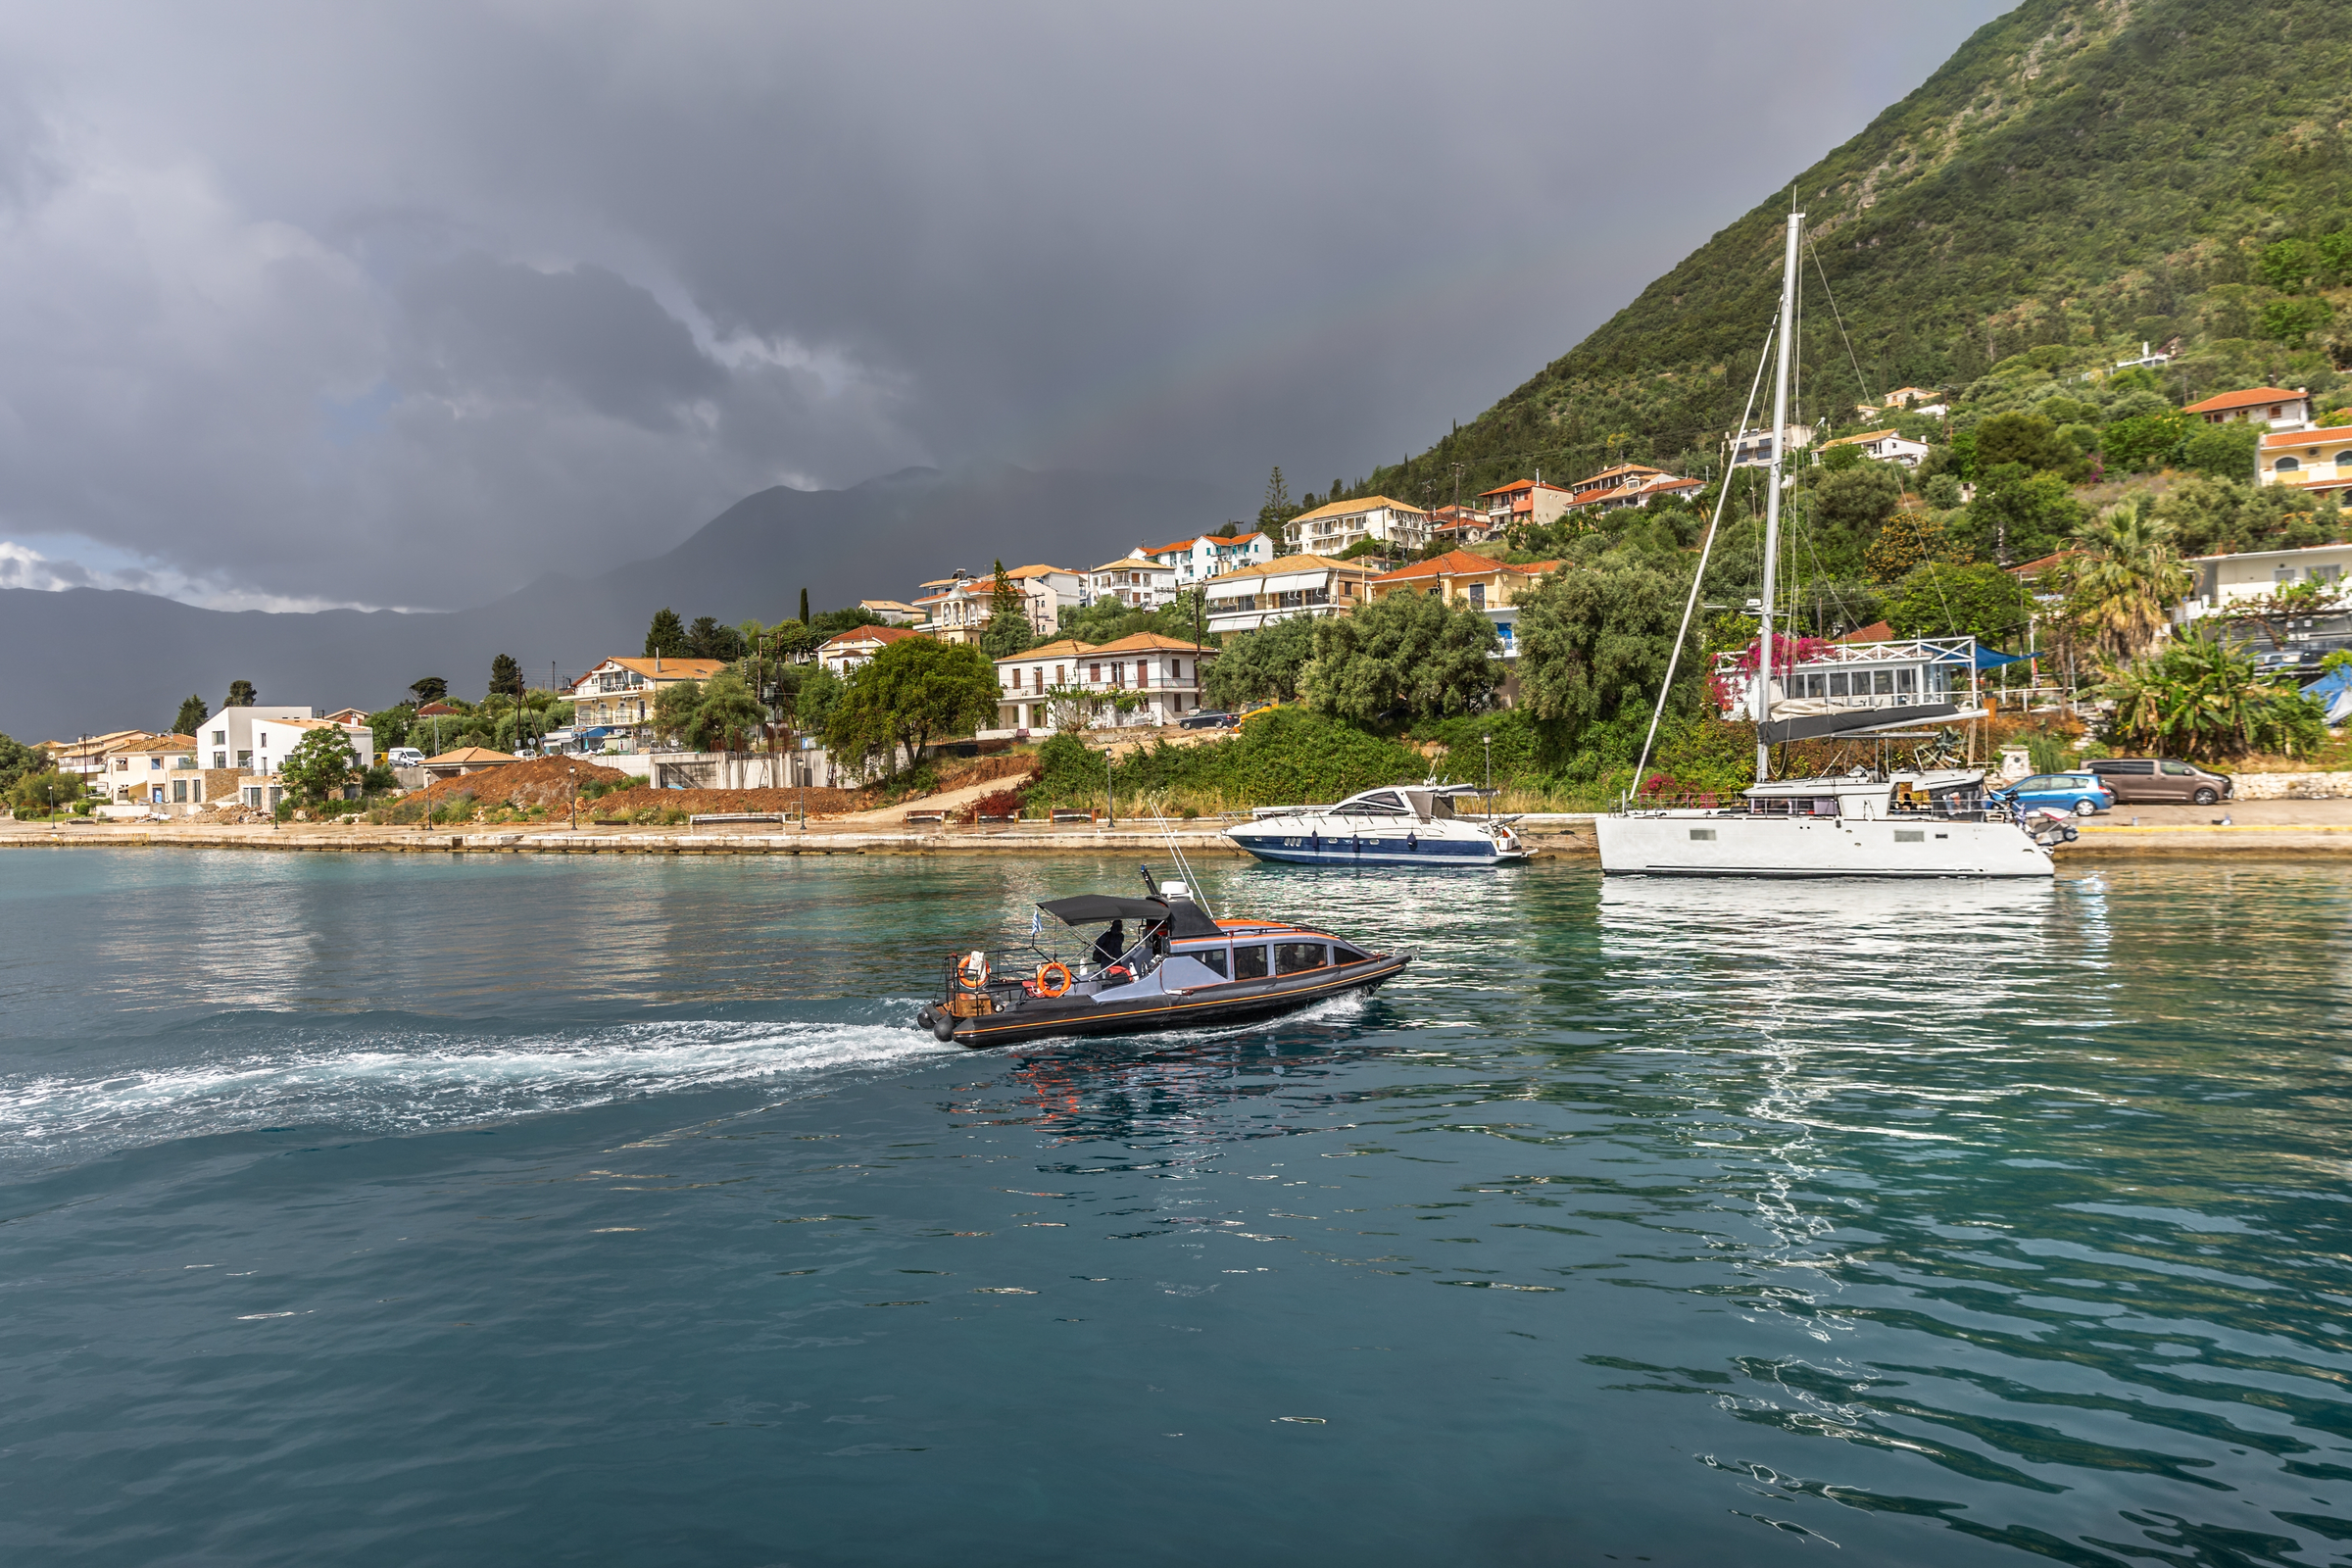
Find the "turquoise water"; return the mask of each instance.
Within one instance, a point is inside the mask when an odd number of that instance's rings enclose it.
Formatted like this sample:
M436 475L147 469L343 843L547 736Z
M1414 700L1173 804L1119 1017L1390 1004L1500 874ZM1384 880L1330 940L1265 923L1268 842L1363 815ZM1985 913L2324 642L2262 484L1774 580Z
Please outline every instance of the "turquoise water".
M1422 961L1387 991L1253 1029L975 1054L936 1045L909 1018L945 952L1019 924L1033 897L1136 885L1131 861L435 858L75 851L0 857L0 1548L13 1563L2325 1563L2352 1550L2351 873L2320 864L2114 865L2040 888L1646 886L1545 865L1442 881L1220 862L1202 877L1219 905L1422 946Z

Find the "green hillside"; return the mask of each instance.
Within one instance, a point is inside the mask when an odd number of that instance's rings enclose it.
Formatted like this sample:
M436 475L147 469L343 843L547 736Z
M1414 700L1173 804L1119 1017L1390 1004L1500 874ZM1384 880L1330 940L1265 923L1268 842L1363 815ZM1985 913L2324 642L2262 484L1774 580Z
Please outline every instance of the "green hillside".
M2176 403L2259 380L2327 390L2352 363L2352 35L2341 0L2031 0L1974 35L1930 80L1793 182L1808 219L1807 306L1800 342L1805 417L1850 425L1854 404L1905 384L1962 389L2027 363L2052 380L2178 340L2161 388ZM1460 463L1463 497L1535 468L1566 480L1629 459L1700 473L1740 413L1777 288L1786 187L1717 234L1564 357L1425 453L1375 471L1352 490L1448 500Z

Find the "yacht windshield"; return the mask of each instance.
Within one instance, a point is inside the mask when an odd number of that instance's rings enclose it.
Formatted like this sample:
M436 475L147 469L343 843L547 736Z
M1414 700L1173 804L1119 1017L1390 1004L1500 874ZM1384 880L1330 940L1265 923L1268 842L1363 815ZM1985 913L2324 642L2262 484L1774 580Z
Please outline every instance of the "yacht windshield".
M1344 804L1339 809L1356 813L1382 815L1410 815L1410 810L1398 794L1392 790L1370 792L1352 798Z

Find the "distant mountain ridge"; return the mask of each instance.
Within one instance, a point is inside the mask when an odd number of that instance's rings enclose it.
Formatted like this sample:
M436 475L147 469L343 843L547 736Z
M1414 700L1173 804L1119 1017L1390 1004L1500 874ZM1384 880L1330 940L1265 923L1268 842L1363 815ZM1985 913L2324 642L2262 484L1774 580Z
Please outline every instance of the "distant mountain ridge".
M231 679L252 679L264 704L389 707L416 677L442 675L461 696L479 695L495 654L515 656L532 684L575 675L603 657L640 652L651 615L666 605L688 618L707 613L730 622L752 615L771 623L796 612L803 586L820 611L871 597L910 598L915 582L960 567L984 573L999 554L1010 564L1042 560L1084 568L1142 545L1242 516L1233 499L1202 483L1030 470L996 465L949 473L910 467L841 491L801 491L776 486L742 499L666 554L585 578L556 572L477 609L426 614L339 610L306 613L212 612L130 591L0 589L0 664L21 673L0 695L0 729L25 743L129 727L163 729L191 691L217 710Z
M2340 0L2030 0L1975 33L1926 83L1692 253L1559 360L1426 452L1374 471L1356 490L1449 500L1460 463L1463 498L1535 469L1567 480L1624 460L1690 466L1706 458L1739 416L1778 288L1782 226L1792 197L1806 212L1805 410L1844 424L1855 403L1902 385L1964 385L2018 352L2078 353L2085 363L2178 338L2186 357L2173 368L2176 395L2260 379L2317 387L2352 358L2347 290L2302 292L2314 315L2265 318L2289 293L2265 277L2265 250L2280 239L2334 233L2352 221L2352 31Z

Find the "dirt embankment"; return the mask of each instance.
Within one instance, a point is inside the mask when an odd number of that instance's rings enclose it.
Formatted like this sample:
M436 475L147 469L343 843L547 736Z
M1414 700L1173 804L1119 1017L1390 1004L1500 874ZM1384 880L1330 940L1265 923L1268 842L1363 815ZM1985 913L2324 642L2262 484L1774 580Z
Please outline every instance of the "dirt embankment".
M575 785L583 789L595 784L625 784L632 776L619 770L571 757L551 757L507 764L455 778L436 781L425 789L404 798L404 803L425 800L438 811L461 796L468 796L483 807L505 804L519 808L567 808Z

